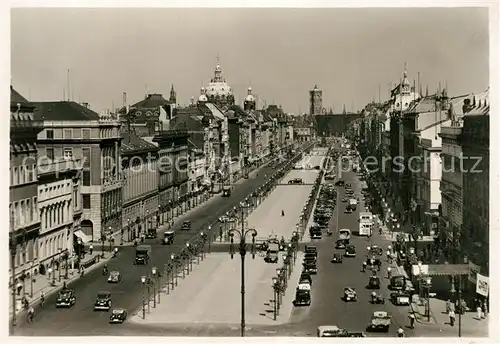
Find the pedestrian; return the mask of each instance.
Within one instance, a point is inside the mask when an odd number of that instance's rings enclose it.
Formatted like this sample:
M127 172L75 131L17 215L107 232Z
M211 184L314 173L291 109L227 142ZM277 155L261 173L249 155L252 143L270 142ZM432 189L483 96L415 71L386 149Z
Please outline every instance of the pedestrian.
M94 254L93 253L93 245L91 244L90 243L89 250L90 255Z
M445 312L448 313L451 309L451 301L449 298L446 302L446 308Z
M477 313L477 320L481 320L483 318L482 313L482 308L480 303L479 303L476 309Z
M410 324L410 328L413 329L414 329L415 317L415 316L412 311L409 315Z
M366 261L363 261L362 267L362 271L365 272L366 271L367 263Z
M448 313L450 321L450 325L453 326L454 326L455 318L455 313L452 308L451 310L450 308L450 311Z

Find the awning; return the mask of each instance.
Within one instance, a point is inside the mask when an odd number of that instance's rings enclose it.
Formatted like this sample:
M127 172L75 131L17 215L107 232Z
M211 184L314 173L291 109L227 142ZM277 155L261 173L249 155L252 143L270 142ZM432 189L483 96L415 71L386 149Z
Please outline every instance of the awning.
M87 235L81 230L76 230L78 231L74 231L74 235L81 239L84 244L89 243L92 239L92 237Z
M431 265L422 265L420 268L417 264L412 266L412 271L413 275L419 275L419 272L422 271L422 274L429 276L444 276L465 275L469 275L469 264L433 264Z

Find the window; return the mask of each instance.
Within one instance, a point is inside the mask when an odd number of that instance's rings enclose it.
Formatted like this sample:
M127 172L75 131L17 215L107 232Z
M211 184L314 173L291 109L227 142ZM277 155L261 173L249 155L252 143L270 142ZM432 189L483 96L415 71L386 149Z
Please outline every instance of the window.
M30 200L31 199L27 199L26 204L26 211L27 223L29 223L33 222L33 211L32 206Z
M72 139L72 129L65 129L64 132L64 139Z
M25 182L25 166L19 166L19 184L24 184Z
M83 166L85 168L90 168L91 166L91 149L87 147L83 147L85 148L82 148L82 152Z
M28 169L27 174L28 172L27 178L27 182L31 182L35 180L34 179L33 177L34 177L33 173L34 171L35 165L32 165L26 168Z
M79 204L78 195L78 189L75 187L73 191L73 201L74 209L78 209L79 205L77 204Z
M39 212L38 208L37 197L33 197L33 209L32 207L33 216L32 216L34 221L38 221L39 219Z
M83 139L90 139L90 129L82 129Z
M46 158L50 160L54 160L54 149L52 148L46 148Z
M64 148L64 151L63 156L64 154L64 159L72 159L73 155L73 149L71 148Z
M90 170L83 170L82 177L82 185L85 186L90 186L91 184L91 174Z
M51 130L47 129L49 130L46 130L46 138L49 139L54 139L54 134L53 130L49 129Z
M90 209L91 207L91 202L90 195L84 195L82 196L83 200L83 209Z

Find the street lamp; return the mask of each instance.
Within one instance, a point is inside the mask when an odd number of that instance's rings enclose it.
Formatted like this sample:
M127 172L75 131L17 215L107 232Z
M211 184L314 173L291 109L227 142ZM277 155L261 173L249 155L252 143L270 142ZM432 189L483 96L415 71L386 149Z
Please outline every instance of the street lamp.
M186 256L188 260L188 276L192 269L192 258L191 251L192 247L190 243L188 241L186 244Z
M432 282L431 277L427 277L425 281L426 281L425 288L426 288L427 296L427 300L426 309L427 319L429 323L430 321L430 292L431 284Z
M177 266L176 255L173 253L172 252L170 257L173 265L172 286L172 290L174 290L174 286L176 286L178 285L177 274ZM174 282L175 280L175 284Z
M112 244L114 240L113 239L112 232L112 228L110 225L108 229L109 235L108 239L109 245L109 250L111 253L112 249Z
M143 287L142 300L142 318L145 319L145 288L147 277L145 276L141 276L141 282Z
M153 289L153 298L154 300L153 307L156 308L156 287L158 275L157 274L157 269L156 267L152 267L152 278L153 276L151 283L152 281ZM160 294L159 292L158 294Z
M278 309L277 305L278 291L278 281L277 277L273 277L272 279L273 287L273 309L274 321L278 320L277 319L277 315Z
M130 218L128 218L127 221L127 227L128 241L131 242L131 238L130 223Z
M59 263L58 268L59 272L58 281L61 282L61 260L62 248L58 248L58 254L59 252L58 257Z
M65 277L63 278L67 279L69 278L68 275L68 265L69 253L67 248L64 255L65 267Z
M245 256L247 252L246 242L246 238L249 233L252 237L252 258L255 259L255 238L258 232L253 228L245 230L245 223L243 219L243 214L246 204L241 204L242 217L241 226L241 230L233 229L229 232L231 245L230 244L231 259L233 259L234 251L233 245L234 243L234 235L238 234L240 242L239 245L239 253L241 257L241 336L244 337L245 333L245 268Z
M145 231L146 233L148 229L149 217L149 208L147 211L146 209L145 225Z
M33 273L34 261L31 261L30 266L30 298L33 298Z

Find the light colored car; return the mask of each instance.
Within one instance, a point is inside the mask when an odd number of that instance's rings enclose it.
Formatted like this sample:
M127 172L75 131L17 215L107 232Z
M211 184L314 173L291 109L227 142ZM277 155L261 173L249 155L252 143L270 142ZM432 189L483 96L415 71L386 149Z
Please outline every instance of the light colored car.
M119 271L111 271L108 278L108 283L119 283L121 280L121 275Z

